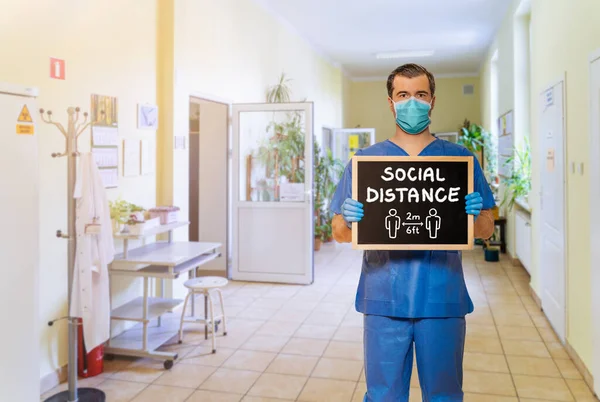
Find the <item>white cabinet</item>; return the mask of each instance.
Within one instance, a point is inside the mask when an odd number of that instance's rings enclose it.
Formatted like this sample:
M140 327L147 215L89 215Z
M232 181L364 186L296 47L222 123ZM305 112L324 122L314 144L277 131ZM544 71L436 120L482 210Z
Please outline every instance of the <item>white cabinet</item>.
M515 215L515 252L517 257L528 272L530 272L531 262L531 228L530 215L521 211L517 211Z

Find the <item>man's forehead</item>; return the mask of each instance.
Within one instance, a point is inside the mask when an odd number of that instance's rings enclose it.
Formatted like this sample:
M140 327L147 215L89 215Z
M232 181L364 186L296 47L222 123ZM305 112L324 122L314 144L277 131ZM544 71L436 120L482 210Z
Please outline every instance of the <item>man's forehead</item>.
M429 82L426 75L422 75L415 77L411 78L398 75L394 78L394 88L396 92L404 90L406 91L410 90L417 91L425 91L429 92Z

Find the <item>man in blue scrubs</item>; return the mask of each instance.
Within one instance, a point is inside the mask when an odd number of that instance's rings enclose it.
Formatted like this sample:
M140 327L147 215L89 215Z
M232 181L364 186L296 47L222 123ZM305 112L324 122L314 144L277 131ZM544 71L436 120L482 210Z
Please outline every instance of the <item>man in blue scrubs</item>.
M356 296L356 310L364 314L364 349L367 390L364 401L373 402L397 402L408 401L413 359L413 347L415 348L419 378L424 401L463 401L463 357L466 329L465 316L473 311L473 305L466 288L460 255L457 251L374 251L364 252L361 275ZM390 75L387 82L388 102L396 123L396 134L390 139L359 151L355 155L378 156L474 156L464 147L433 137L429 129L431 113L435 104L435 80L431 73L420 65L408 64L397 68ZM364 215L363 205L352 198L352 166L349 162L339 183L331 203L334 239L339 242L351 242L352 236L351 222L360 221ZM475 237L487 239L493 234L495 220L490 210L496 204L478 161L474 157L474 192L465 197L465 211L475 217L474 231Z

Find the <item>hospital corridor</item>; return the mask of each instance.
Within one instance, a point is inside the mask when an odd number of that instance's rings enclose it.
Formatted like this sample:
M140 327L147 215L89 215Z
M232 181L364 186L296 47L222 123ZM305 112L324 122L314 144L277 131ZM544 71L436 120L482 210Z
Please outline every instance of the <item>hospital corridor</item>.
M0 301L4 313L0 346L0 402L600 402L600 179L600 2L594 0L29 0L0 0L0 205L5 229L0 231Z

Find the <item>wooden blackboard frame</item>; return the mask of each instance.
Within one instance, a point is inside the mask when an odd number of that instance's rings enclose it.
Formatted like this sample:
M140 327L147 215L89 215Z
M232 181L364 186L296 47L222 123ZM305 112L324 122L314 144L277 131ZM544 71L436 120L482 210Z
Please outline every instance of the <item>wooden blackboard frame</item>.
M352 198L358 200L358 171L360 162L467 162L468 166L468 183L467 194L473 193L474 188L474 164L473 157L469 156L464 157L454 156L410 156L406 157L402 156L391 157L387 156L352 156ZM352 222L352 249L363 250L460 250L472 250L474 246L474 222L473 215L468 215L468 242L463 244L409 244L399 244L395 245L389 244L358 244L358 222Z

